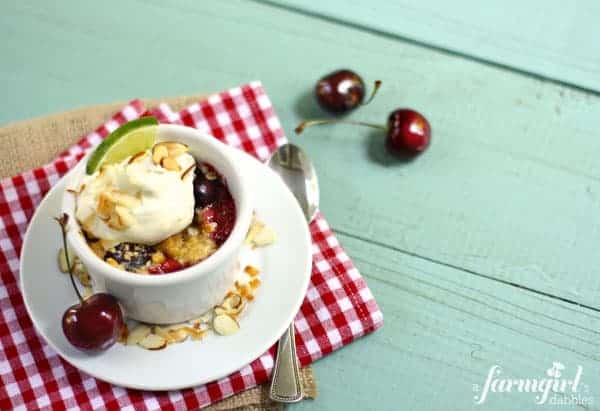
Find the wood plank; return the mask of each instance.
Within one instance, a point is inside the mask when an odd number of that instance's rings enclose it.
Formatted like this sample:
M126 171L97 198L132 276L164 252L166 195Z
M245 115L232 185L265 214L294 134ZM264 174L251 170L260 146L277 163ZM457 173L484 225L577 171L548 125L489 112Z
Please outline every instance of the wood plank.
M600 393L600 365L597 347L600 339L600 313L527 292L516 292L512 287L473 277L461 271L400 254L391 250L341 235L340 239L367 280L385 315L385 323L382 329L358 343L332 354L333 363L328 359L315 364L321 397L313 404L308 402L298 405L296 409L343 410L452 410L485 409L509 410L572 409L579 408L536 404L534 393L491 393L483 405L475 405L473 385L483 386L491 366L500 364L504 378L544 378L553 361L560 361L566 368L563 376L572 375L578 364L583 366L582 381L589 392L580 394L586 397L593 396L593 404L582 409L598 410L597 398Z
M406 0L387 1L383 0L336 0L324 2L308 2L300 0L266 0L274 4L385 33L498 64L600 92L600 79L597 74L600 70L600 30L597 21L600 16L600 4L592 0L580 0L572 3L556 0L532 0L524 2L518 0L488 1L484 3L476 0L459 0L448 2L433 0L421 0L417 2Z
M192 94L231 86L256 78L262 79L284 125L289 132L302 117L319 114L309 93L317 77L338 66L351 66L367 79L383 78L384 88L376 101L352 117L381 122L392 108L406 104L424 112L432 122L435 137L431 149L412 164L397 163L381 149L381 136L363 130L340 127L316 129L295 140L314 157L321 180L324 213L334 226L350 236L339 236L369 282L387 318L383 329L316 364L321 396L316 402L299 404L297 409L469 409L472 405L472 384L481 384L492 363L502 364L509 375L522 378L542 376L553 360L562 361L570 370L579 363L585 367L583 380L598 394L598 318L595 312L519 289L496 280L519 283L591 304L597 304L598 269L593 264L599 229L593 218L599 208L599 106L594 96L391 39L256 3L233 1L206 4L189 0L175 3L110 0L102 3L62 2L59 11L53 3L26 1L4 5L0 20L0 35L10 41L0 42L0 89L5 91L0 123L80 106L147 96ZM521 394L491 397L485 409L540 409L530 396ZM381 242L380 247L355 237Z

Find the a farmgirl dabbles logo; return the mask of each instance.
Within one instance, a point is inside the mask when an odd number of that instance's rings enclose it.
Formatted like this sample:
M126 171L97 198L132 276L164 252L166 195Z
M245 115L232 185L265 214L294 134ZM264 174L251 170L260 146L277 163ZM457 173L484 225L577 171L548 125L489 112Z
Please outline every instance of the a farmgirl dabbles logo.
M582 393L587 393L589 389L587 385L582 383L583 368L580 364L572 372L567 372L565 365L559 362L553 362L552 366L546 371L546 375L540 378L513 378L503 376L503 369L498 365L491 366L483 386L473 384L473 391L477 393L473 398L476 404L483 404L492 393L500 393L504 394L518 392L522 392L535 394L535 404L565 405L570 404L591 405L594 397L582 395Z

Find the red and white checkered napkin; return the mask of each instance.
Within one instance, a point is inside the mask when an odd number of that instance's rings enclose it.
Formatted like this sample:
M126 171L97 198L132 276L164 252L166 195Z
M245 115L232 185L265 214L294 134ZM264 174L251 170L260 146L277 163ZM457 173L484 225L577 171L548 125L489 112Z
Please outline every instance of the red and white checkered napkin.
M121 388L96 379L81 372L63 360L37 335L27 314L18 287L18 265L23 236L36 207L46 193L77 161L85 152L122 123L139 117L146 112L141 102L136 100L128 104L110 120L85 137L50 164L0 182L0 409L114 409L197 409L266 381L272 369L274 348L240 370L220 380L196 388L167 392L146 392ZM310 225L313 243L313 263L311 281L306 297L295 319L298 353L301 364L306 365L382 326L383 316L365 282L340 245L320 213ZM177 113L164 104L147 111L166 123L178 123L204 130L231 145L240 148L262 160L286 140L270 101L259 82L252 83L216 94Z

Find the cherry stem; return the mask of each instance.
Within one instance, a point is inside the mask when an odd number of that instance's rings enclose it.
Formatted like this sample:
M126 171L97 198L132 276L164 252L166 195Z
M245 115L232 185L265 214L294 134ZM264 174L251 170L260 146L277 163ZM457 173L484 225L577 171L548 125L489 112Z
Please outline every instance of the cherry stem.
M359 125L368 127L382 130L387 132L387 127L383 125L379 124L356 121L341 119L318 119L316 120L309 120L301 122L295 129L296 134L299 134L303 132L305 128L313 126L334 123L343 123L348 124Z
M370 96L367 101L364 102L359 105L361 106L365 106L369 104L373 99L377 93L382 83L382 81L381 80L377 80L374 82L374 86Z
M68 271L72 285L81 303L84 303L84 300L75 282L73 272L73 267L70 261L70 254L68 250L66 238L67 234L68 215L65 213L59 218L55 218L61 227L63 244Z

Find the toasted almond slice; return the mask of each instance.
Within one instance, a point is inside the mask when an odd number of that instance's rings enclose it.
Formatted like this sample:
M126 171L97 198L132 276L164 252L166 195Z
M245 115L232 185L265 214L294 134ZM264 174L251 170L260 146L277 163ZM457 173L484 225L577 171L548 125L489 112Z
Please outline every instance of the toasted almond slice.
M257 233L255 235L252 242L257 246L261 247L262 246L266 246L272 244L276 241L276 235L273 229L267 226L263 226L261 230Z
M248 265L244 268L244 272L253 277L259 274L260 272L260 270L254 266Z
M210 310L200 316L190 320L190 323L194 324L198 323L202 324L206 324L211 322L213 315L212 310Z
M237 321L232 317L226 314L216 315L213 321L213 327L216 332L221 335L224 336L232 335L238 331L240 327Z
M168 338L168 331L167 327L159 326L154 326L151 328L151 332L162 337L166 339Z
M181 176L181 180L184 180L187 175L196 167L195 164L192 164L183 172Z
M250 228L247 234L245 239L245 243L249 245L253 243L254 239L254 237L259 233L257 232L261 231L264 226L264 224L255 218L253 218Z
M190 335L192 340L195 341L200 340L207 334L207 330L197 329L190 327L188 327L184 330Z
M188 151L188 146L182 143L169 141L170 142L158 143L160 144L164 144L166 147L168 151L168 156L171 157L175 158L184 153Z
M131 156L128 162L128 164L130 164L140 160L146 153L145 151L141 151Z
M219 308L225 311L223 312L230 315L236 315L240 313L243 309L245 305L243 300L241 296L237 294L232 294L225 299ZM215 307L215 312L218 316L217 307Z
M252 293L249 288L248 285L244 284L242 285L240 285L238 289L240 293L241 296L245 298L249 295L253 294Z
M250 287L253 289L255 289L259 287L261 283L260 279L256 278L253 278L249 283Z
M169 331L168 333L170 342L179 343L185 341L188 337L188 333L187 329L191 327L181 327L183 328L174 329Z
M129 209L123 206L119 205L115 207L115 212L119 217L120 220L125 227L129 227L133 225L135 222L135 220Z
M172 157L165 157L161 160L160 165L167 170L172 171L180 171L180 167L176 160Z
M114 207L114 203L111 196L109 192L102 192L98 197L98 204L96 208L97 213L100 218L106 218L110 217L110 215Z
M109 227L112 228L116 230L121 230L126 228L126 227L123 221L120 216L120 215L115 212L110 215L110 216L107 222L106 222Z
M152 154L152 159L155 164L160 164L163 158L167 157L169 155L167 147L163 144L158 144L153 147Z
M214 310L215 316L221 315L228 314L228 310L225 308L221 306L215 306L213 310Z
M165 348L167 345L167 340L161 336L154 334L149 334L144 338L137 344L146 349L151 350L159 350Z
M73 258L73 254L71 252L70 256L72 260L73 268L73 273L78 276L82 274L86 274L87 273L87 269L86 268L83 264L77 257Z
M151 332L150 326L143 324L139 324L129 332L126 342L127 345L133 345L137 344L148 336Z
M80 283L85 286L88 287L92 285L92 281L91 276L86 272L85 271L78 273L77 276Z
M60 271L64 273L68 273L69 269L69 265L67 264L67 260L65 250L64 248L60 248L60 249L58 253L58 263ZM69 252L70 261L72 268L74 264L73 257L73 253Z
M188 338L188 333L185 329L188 325L174 325L163 327L157 325L151 328L155 335L159 335L167 340L167 344L178 343L183 341Z

